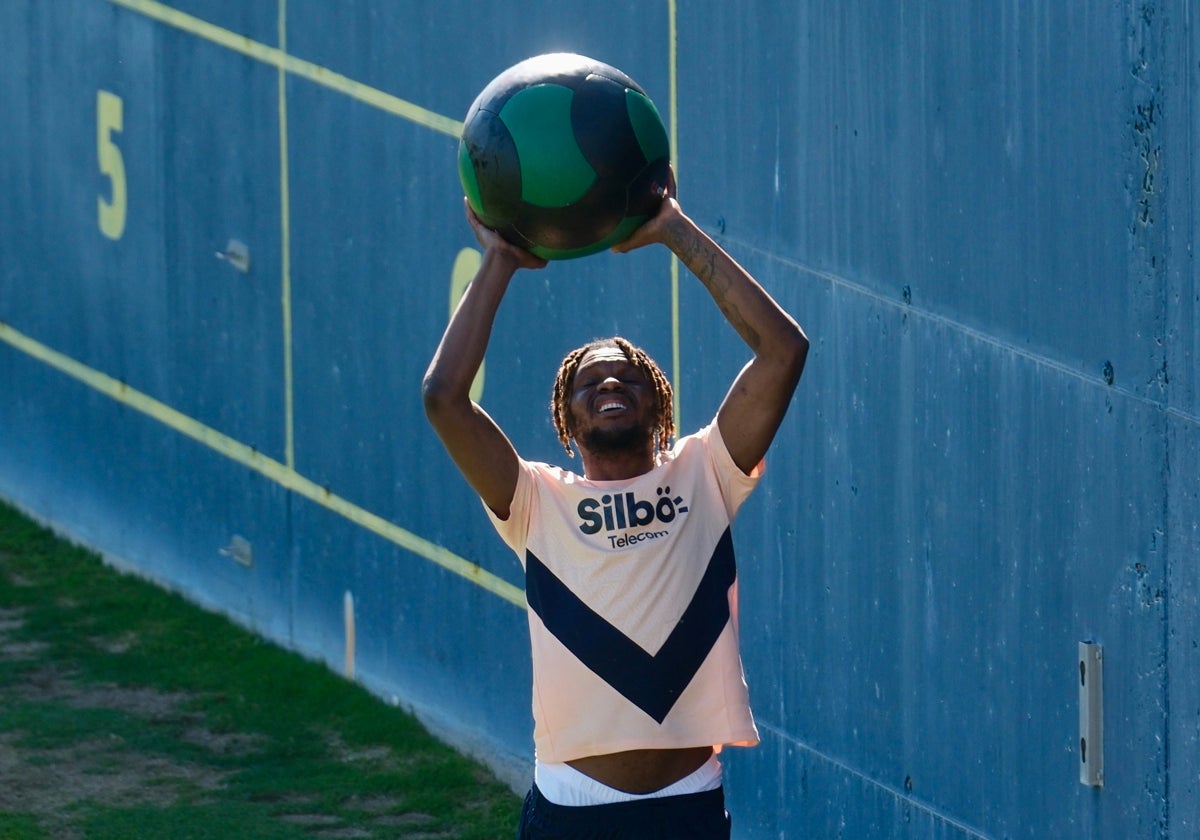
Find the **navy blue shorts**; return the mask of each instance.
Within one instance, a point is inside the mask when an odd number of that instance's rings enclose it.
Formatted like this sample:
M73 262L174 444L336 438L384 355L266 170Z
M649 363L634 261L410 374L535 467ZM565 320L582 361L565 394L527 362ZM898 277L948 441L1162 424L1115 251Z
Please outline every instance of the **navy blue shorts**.
M725 807L723 789L619 803L588 806L563 806L548 802L534 784L525 799L517 840L730 840L731 822Z

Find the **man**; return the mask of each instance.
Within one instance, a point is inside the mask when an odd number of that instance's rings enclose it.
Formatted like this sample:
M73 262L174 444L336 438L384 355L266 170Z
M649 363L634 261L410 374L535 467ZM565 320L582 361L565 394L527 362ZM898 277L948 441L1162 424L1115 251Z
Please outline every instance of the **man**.
M578 447L583 475L521 459L505 433L469 396L501 300L517 269L539 269L546 262L505 241L466 210L483 252L481 266L452 316L422 384L427 415L455 463L481 498L494 525L525 566L534 675L535 778L522 814L520 838L729 838L717 751L724 745L758 743L737 647L736 577L729 523L762 474L763 458L781 423L803 368L809 342L802 331L753 278L681 211L671 175L659 212L614 250L622 253L657 242L668 247L707 289L723 315L754 353L726 394L713 423L670 446L673 429L670 383L650 358L623 338L594 342L567 356L555 382L552 406L556 428L569 455Z

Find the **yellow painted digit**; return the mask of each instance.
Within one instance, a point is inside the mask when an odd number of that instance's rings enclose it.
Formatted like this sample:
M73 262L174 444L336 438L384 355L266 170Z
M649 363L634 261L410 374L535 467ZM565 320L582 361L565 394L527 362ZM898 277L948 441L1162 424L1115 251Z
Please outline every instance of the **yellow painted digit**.
M97 153L100 172L107 177L110 183L110 201L102 195L98 197L98 222L101 232L110 239L119 240L123 234L126 218L126 175L123 157L112 136L123 131L123 102L121 98L107 91L99 90L97 96Z
M465 248L460 251L455 260L452 272L450 292L450 312L453 312L466 289L477 272L481 264L482 256L478 250L471 248ZM480 368L472 384L470 391L470 398L476 402L481 400L484 384L485 374L484 363L481 363Z

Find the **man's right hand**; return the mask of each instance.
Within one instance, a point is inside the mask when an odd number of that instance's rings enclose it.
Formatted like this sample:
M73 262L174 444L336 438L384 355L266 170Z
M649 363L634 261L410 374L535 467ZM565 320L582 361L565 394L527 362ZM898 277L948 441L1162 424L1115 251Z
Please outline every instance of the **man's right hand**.
M464 196L464 206L468 220L482 249L486 252L491 251L510 263L514 269L529 269L534 270L544 268L549 261L538 256L505 240L498 232L484 224L470 206L468 201Z

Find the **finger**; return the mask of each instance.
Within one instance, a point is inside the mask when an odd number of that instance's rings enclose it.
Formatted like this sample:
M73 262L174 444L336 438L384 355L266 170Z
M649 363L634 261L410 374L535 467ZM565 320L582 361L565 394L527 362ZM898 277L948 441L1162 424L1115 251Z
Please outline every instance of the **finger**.
M479 228L487 228L488 226L483 222L470 204L468 200L464 198L464 205L467 218L472 227Z

